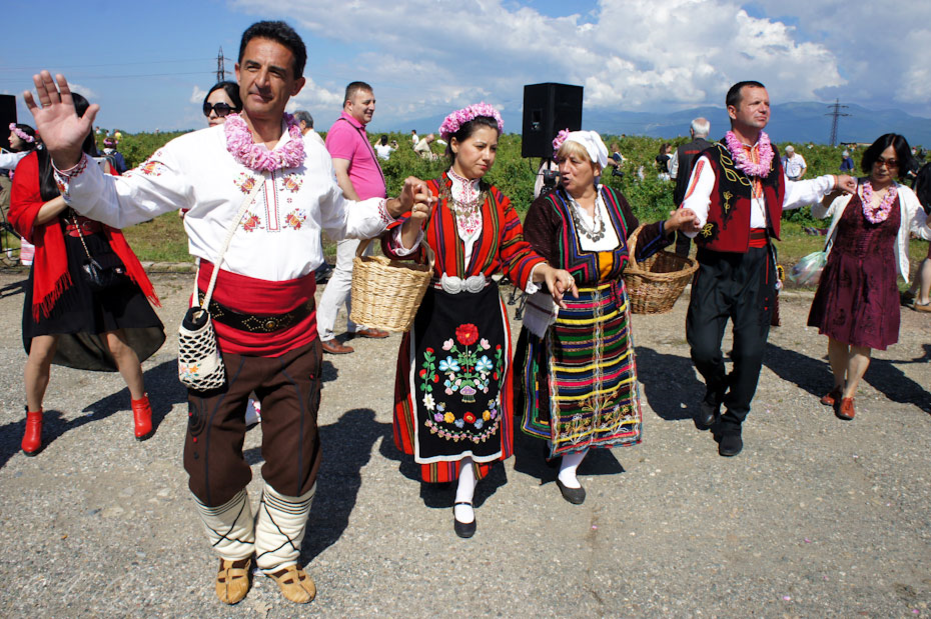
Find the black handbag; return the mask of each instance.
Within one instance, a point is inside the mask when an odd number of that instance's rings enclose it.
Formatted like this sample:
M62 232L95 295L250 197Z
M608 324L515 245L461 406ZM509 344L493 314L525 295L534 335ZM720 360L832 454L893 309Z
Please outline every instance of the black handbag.
M112 260L116 263L103 265L91 255L85 241L81 227L75 216L71 220L77 230L83 247L87 256L82 262L81 271L85 281L94 292L101 292L120 285L127 281L126 270L118 258Z

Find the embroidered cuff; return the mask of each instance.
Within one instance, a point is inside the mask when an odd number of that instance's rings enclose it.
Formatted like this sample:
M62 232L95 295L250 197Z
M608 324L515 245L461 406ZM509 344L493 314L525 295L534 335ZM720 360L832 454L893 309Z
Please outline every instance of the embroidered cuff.
M386 227L390 224L398 220L391 216L387 208L387 198L380 198L378 205L378 210L379 216L382 222Z
M541 285L534 282L533 278L535 271L542 265L546 262L540 262L535 265L532 268L525 287L524 292L529 295L532 295L536 293L541 290Z
M424 230L420 229L413 245L411 248L405 248L401 239L402 231L402 226L397 226L390 236L388 243L390 251L399 257L404 257L413 254L419 248L424 236Z

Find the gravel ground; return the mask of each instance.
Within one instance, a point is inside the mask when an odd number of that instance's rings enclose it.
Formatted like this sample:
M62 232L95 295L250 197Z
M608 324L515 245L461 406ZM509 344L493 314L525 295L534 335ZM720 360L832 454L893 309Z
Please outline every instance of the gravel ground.
M422 487L412 462L398 453L391 438L391 399L398 334L385 341L354 341L356 354L327 358L320 422L325 454L302 557L320 592L313 603L302 608L283 599L272 581L259 576L244 602L229 608L216 601L212 585L216 567L192 505L180 459L186 415L185 393L176 379L175 333L190 285L190 275L156 275L169 342L144 365L157 425L155 437L141 444L133 440L128 392L119 376L55 368L46 400L46 449L33 459L18 451L23 429L22 272L0 271L0 310L10 325L0 336L0 472L0 617L326 617L540 616L843 616L910 617L931 615L931 396L931 318L904 310L900 344L876 355L857 399L857 420L842 423L816 401L831 385L824 338L804 326L811 295L787 295L782 304L783 327L772 330L754 408L744 428L745 450L735 458L719 458L710 433L697 431L691 419L703 390L690 362L684 334L685 298L667 315L634 317L645 426L642 446L592 453L579 470L589 496L582 507L562 501L538 443L517 433L517 454L478 487L477 536L463 541L452 533L452 488ZM250 497L259 500L260 428L246 437L246 456L256 471Z

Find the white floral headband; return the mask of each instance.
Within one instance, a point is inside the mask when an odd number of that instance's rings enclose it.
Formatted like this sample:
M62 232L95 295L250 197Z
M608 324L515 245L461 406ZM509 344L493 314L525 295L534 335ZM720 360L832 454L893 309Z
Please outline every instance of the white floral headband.
M35 142L35 138L22 130L18 127L16 123L10 123L9 128L11 132L24 141L28 143L31 143Z

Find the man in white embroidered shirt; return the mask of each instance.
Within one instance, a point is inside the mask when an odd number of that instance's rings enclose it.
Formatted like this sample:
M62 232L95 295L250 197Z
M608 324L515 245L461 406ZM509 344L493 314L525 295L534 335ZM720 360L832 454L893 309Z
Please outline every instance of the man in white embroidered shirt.
M314 599L315 583L297 563L320 462L320 445L316 427L322 354L315 326L313 270L322 262L321 228L334 238L378 236L394 218L412 207L414 217L425 218L428 202L419 180L408 178L401 199L372 199L350 205L336 184L329 155L323 146L301 136L297 122L284 113L288 100L304 86L305 45L295 31L283 22L258 22L244 32L235 71L244 105L241 115L230 115L225 124L180 136L157 151L145 164L121 177L106 177L81 153L80 144L91 129L98 107L93 104L81 119L76 116L66 78L56 75L57 87L47 70L34 77L40 108L28 91L24 96L52 157L61 194L74 209L118 229L181 208L190 209L184 219L191 254L199 259L198 290L202 296L215 266L220 270L210 307L227 375L226 385L210 392L189 390L189 421L183 456L189 483L210 542L221 559L215 590L221 602L238 603L248 592L253 561L277 583L285 598L302 604ZM246 491L252 472L242 456L247 398L254 390L263 404L263 492L255 521ZM250 200L244 216L237 222L229 250L217 261L227 234L244 200Z

